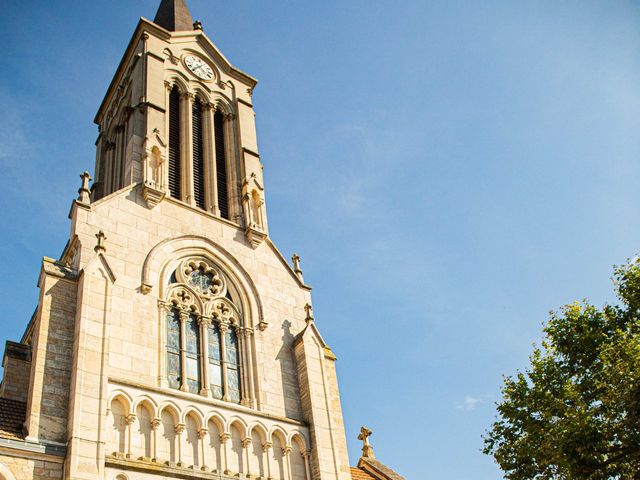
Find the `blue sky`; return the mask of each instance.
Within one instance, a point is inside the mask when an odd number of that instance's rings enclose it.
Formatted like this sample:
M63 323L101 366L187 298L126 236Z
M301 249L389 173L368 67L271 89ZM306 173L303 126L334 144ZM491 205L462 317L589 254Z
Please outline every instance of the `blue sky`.
M586 296L598 305L611 300L610 267L639 252L640 226L640 4L624 1L445 1L409 0L286 2L188 0L193 16L201 20L208 35L235 65L260 79L254 99L267 187L267 204L272 238L287 257L297 250L313 294L317 324L337 354L344 411L352 462L358 459L357 429L364 423L374 431L372 440L379 458L410 479L495 480L502 477L492 460L481 455L481 435L491 423L502 375L523 367L549 310ZM96 128L91 122L139 16L153 17L159 0L65 1L4 0L0 31L4 48L0 92L0 201L4 217L0 246L4 272L0 286L6 294L0 340L19 338L37 302L36 282L42 255L58 257L68 237L68 209L79 185L78 173L93 168Z

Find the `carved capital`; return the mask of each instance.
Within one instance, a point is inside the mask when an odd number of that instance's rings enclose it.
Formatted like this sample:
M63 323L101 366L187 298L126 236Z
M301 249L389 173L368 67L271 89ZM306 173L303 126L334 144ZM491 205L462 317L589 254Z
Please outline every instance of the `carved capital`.
M263 450L264 452L268 452L272 447L273 446L271 442L267 442L263 444Z
M208 430L203 428L198 431L198 438L200 439L204 439L208 434Z
M158 429L158 428L162 423L160 418L154 418L150 423L151 429L154 431Z
M175 427L175 433L178 435L180 435L185 431L186 427L184 424L177 424Z
M136 419L136 415L134 414L130 414L125 417L125 421L128 426L129 426L134 423Z
M228 442L231 438L231 434L227 433L223 433L221 434L220 435L220 442L223 443L223 444Z
M161 313L169 313L172 308L172 305L161 300L158 300L158 307Z
M219 330L222 335L223 335L227 332L229 328L229 324L227 320L221 319L219 323Z
M292 449L292 447L290 446L285 446L282 450L283 455L287 456L288 455L291 453Z
M242 440L242 445L244 449L246 449L250 447L252 443L252 439L249 437L247 437Z
M210 326L212 321L211 318L203 316L200 316L198 319L198 325L202 327L207 328Z

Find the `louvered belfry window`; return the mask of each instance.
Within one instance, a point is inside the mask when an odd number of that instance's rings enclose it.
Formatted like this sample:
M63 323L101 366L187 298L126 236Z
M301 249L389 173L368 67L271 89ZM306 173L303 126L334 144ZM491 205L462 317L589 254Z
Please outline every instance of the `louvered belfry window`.
M169 160L168 164L169 182L169 189L171 197L178 199L182 199L182 193L181 182L182 178L181 171L181 136L180 113L180 94L178 88L174 86L170 93L169 104Z
M215 141L216 155L216 178L218 190L218 205L221 217L229 220L229 205L227 179L226 156L226 149L224 131L224 117L222 113L218 111L214 116Z
M205 200L205 183L204 166L203 123L203 112L201 100L197 98L193 103L192 112L193 150L193 172L194 196L197 208L206 209Z

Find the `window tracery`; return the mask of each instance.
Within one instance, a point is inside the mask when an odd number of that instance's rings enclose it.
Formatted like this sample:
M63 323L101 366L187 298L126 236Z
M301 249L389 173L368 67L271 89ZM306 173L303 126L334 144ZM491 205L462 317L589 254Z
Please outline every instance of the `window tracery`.
M235 303L239 297L223 272L214 264L203 258L188 258L181 261L170 277L166 301L161 303L164 312L165 346L165 377L167 387L241 404L246 393L243 387L240 332L244 332L241 307Z

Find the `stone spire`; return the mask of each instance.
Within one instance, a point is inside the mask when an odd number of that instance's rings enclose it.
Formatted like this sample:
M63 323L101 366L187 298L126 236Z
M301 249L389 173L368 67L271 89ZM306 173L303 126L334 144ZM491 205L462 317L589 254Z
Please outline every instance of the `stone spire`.
M184 0L162 0L155 17L154 23L170 31L190 31L194 29L194 23L188 8Z

